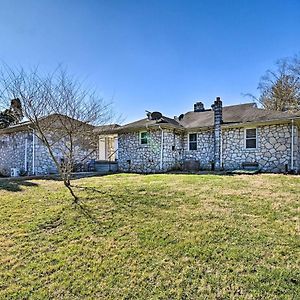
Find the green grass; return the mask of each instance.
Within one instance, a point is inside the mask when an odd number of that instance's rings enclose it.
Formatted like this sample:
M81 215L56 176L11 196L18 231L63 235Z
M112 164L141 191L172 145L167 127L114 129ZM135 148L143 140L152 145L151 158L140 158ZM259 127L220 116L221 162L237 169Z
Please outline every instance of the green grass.
M86 188L76 190L85 202L85 212L71 205L71 198L60 182L48 180L16 181L0 181L0 299L295 299L300 299L299 248L299 211L300 177L279 175L231 176L201 175L133 175L120 174L76 180L74 184Z

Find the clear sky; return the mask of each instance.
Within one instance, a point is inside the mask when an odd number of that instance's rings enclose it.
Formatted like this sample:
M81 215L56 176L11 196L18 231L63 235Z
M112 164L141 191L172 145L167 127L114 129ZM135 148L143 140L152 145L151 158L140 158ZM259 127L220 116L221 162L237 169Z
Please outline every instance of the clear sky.
M169 116L178 115L192 109L193 103L198 100L204 101L206 107L210 106L216 96L221 96L224 105L239 103L250 101L241 93L255 93L260 76L279 58L290 56L300 52L300 0L238 0L232 1L194 0L69 0L0 0L0 59L9 65L38 66L51 72L59 63L65 64L70 72L94 86L107 101L113 99L116 111L123 114L128 122L145 116L145 110L158 110Z

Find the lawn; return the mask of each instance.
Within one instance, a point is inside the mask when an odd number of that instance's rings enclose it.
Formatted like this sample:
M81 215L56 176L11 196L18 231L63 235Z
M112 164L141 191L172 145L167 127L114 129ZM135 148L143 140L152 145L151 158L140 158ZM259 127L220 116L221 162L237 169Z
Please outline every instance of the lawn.
M228 176L206 175L138 175L118 174L109 176L80 179L73 181L81 198L85 200L84 210L73 206L68 193L59 181L46 180L14 181L0 181L0 299L296 299L300 299L299 246L299 213L300 177L280 175Z

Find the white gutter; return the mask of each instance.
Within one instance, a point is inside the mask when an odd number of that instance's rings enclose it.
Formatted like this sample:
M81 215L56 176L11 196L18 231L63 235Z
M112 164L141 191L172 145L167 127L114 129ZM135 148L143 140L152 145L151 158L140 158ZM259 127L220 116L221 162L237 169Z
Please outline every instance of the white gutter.
M28 141L26 137L25 142L25 150L24 165L24 169L26 173L28 169L27 168L27 159L28 161L27 157L28 153L27 154Z
M164 169L163 168L163 148L164 132L163 130L160 125L159 128L161 131L161 142L160 157L160 170Z
M292 121L292 126L291 131L292 129L291 138L291 169L293 172L294 168L294 119L290 120Z
M35 131L33 128L33 133L32 148L32 172L34 176L35 174Z

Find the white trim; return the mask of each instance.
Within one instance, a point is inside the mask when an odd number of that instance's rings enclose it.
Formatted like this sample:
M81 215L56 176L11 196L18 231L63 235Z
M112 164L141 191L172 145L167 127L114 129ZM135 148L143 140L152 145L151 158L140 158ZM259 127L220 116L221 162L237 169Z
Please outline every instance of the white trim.
M99 135L98 146L98 159L101 160L106 160L106 143L105 136L103 135Z
M160 170L163 170L163 154L164 138L164 133L163 129L159 126L159 127L161 131L161 142L160 157Z
M32 147L32 174L35 175L35 130L33 130L33 134Z
M27 159L28 153L28 148L27 150L28 146L28 141L26 136L25 141L25 150L24 165L24 169L26 173L28 170L27 165L28 157Z
M139 134L139 145L144 146L148 145L149 139L149 135L148 131L142 130L144 131L140 131ZM142 144L141 141L142 140L141 135L143 133L147 133L147 143L146 144Z
M245 127L244 130L244 149L247 150L257 150L258 148L258 128L256 127ZM255 138L256 142L256 147L254 148L247 148L246 143L247 137L246 136L246 131L251 129L255 129L256 130L256 134ZM249 139L255 139L253 138L248 138Z
M189 132L188 135L188 151L197 151L198 150L198 133L196 132ZM196 134L196 148L197 148L196 150L194 149L190 149L190 134Z
M223 163L223 140L222 131L222 127L220 130L220 167L222 170L223 165L222 167Z

